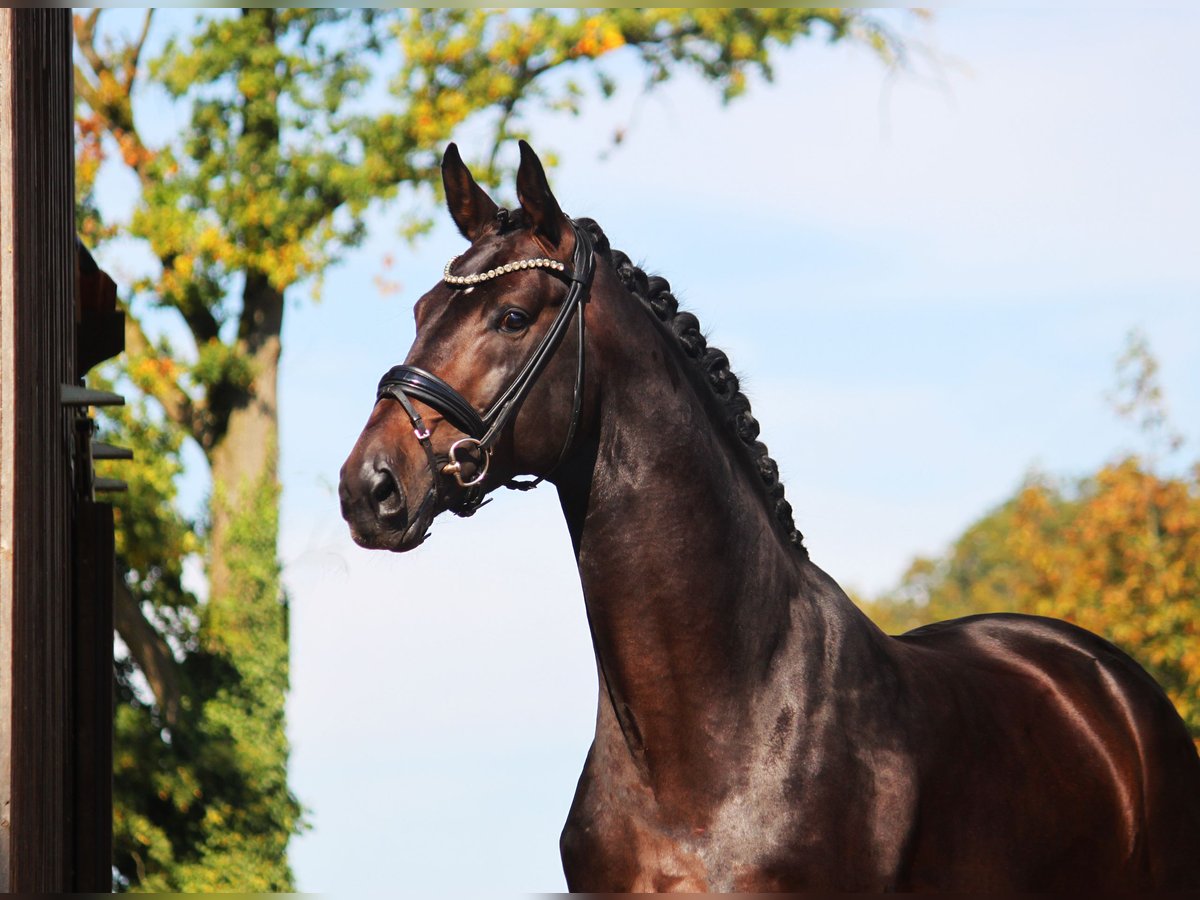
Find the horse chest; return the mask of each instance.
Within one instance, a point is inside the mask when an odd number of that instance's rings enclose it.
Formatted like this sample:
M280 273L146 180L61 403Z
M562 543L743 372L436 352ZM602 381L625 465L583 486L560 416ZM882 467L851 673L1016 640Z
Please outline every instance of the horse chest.
M593 746L560 842L569 889L599 892L654 892L764 891L852 885L857 889L882 889L894 884L899 853L870 828L849 830L815 826L816 822L869 821L879 818L880 809L859 809L879 804L860 796L823 786L818 790L798 787L795 773L782 769L760 773L747 784L710 806L699 800L688 815L666 815L643 776L622 754L605 754Z

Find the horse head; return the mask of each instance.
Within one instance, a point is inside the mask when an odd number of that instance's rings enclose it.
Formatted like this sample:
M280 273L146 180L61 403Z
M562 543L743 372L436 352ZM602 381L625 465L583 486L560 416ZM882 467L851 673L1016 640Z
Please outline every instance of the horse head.
M442 168L448 210L470 247L446 265L442 279L415 303L416 337L403 364L388 371L379 385L376 402L366 426L342 468L339 491L342 511L356 542L365 547L404 551L420 545L434 516L445 510L470 516L496 486L528 486L555 472L573 452L582 422L589 416L584 399L595 394L587 385L584 305L592 288L594 261L590 234L563 215L535 153L522 140L517 182L518 209L502 210L474 180L453 143L445 153ZM519 475L535 476L533 482L513 481ZM576 340L564 340L574 330Z

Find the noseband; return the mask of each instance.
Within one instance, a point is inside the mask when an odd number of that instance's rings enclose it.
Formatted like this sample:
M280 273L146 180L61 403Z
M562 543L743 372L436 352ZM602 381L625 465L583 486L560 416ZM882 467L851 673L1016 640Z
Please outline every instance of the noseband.
M388 398L398 401L412 422L413 433L426 454L433 482L412 522L418 522L432 505L442 500L455 515L470 516L484 503L485 484L494 446L561 343L577 308L578 360L572 414L565 443L555 464L544 474L531 481L510 480L504 486L525 491L538 485L563 462L573 442L581 411L584 364L584 315L581 306L586 302L594 271L593 243L589 232L572 222L575 239L572 272L567 273L562 263L547 259L524 260L507 264L476 275L460 276L450 275L450 261L443 275L448 284L468 287L520 269L543 268L563 275L569 282L569 290L545 336L514 378L481 415L465 397L439 377L416 366L396 365L383 376L377 390L377 399ZM453 442L444 462L440 462L431 444L429 429L411 401L415 399L427 404L468 437ZM463 491L454 504L441 491L442 475L451 475ZM476 466L471 478L464 477L464 463L470 461Z

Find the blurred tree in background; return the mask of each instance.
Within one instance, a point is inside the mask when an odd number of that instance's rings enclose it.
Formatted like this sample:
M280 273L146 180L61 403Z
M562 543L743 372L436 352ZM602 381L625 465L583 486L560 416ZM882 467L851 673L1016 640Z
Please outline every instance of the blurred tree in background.
M1170 426L1157 378L1157 365L1143 337L1134 333L1119 363L1119 386L1112 399L1115 410L1138 426L1150 446L1144 458L1129 455L1076 482L1061 483L1042 477L1032 478L1011 498L970 526L941 559L915 559L896 591L863 606L882 628L896 634L932 621L985 612L1011 611L1063 618L1110 639L1145 666L1168 693L1196 738L1200 739L1200 462L1183 475L1169 476L1158 473L1162 454L1178 451L1183 441Z
M428 225L444 142L466 123L488 136L475 148L477 176L494 184L500 143L523 135L523 114L536 109L578 113L587 91L572 76L587 75L604 98L617 88L598 60L613 52L641 59L647 88L682 70L696 70L729 100L745 90L749 75L771 76L770 56L804 37L860 43L890 65L901 61L905 46L875 15L852 9L303 10L279 9L212 10L183 27L177 14L145 12L133 32L106 26L112 15L96 9L76 15L79 230L91 247L117 236L140 239L158 263L127 295L127 355L111 377L136 398L129 409L108 419L111 439L134 448L137 462L120 470L131 486L118 511L120 568L116 624L129 655L119 666L115 812L117 888L156 891L274 891L294 888L285 850L302 817L288 786L284 704L288 683L287 614L277 558L278 369L286 301L304 281L319 292L321 274L363 239L368 206L398 197L409 202L402 229L413 236ZM194 523L178 510L175 484L185 444L200 449L212 479L207 515ZM131 172L138 193L129 220L106 221L92 190L105 165ZM184 588L183 561L191 555L204 559L208 595L201 601ZM147 111L183 122L180 133L156 142ZM169 14L163 49L153 60L142 56Z

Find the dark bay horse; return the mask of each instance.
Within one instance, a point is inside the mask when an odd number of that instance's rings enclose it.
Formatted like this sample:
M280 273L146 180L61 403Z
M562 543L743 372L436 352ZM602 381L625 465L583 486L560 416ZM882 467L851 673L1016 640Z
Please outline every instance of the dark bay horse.
M400 552L419 546L438 512L474 513L489 491L525 475L555 485L575 550L600 677L596 732L560 843L568 887L585 891L967 890L1200 888L1200 760L1183 724L1163 692L1139 666L1109 642L1061 621L1006 614L972 616L889 638L864 617L832 579L810 561L749 406L723 353L707 346L694 315L679 311L665 279L647 276L610 245L594 222L564 216L532 151L522 142L517 210L501 210L473 180L453 144L442 162L449 212L470 245L416 305L417 336L405 363L384 375L369 422L341 471L340 502L357 543ZM536 562L537 547L520 547L522 566Z

